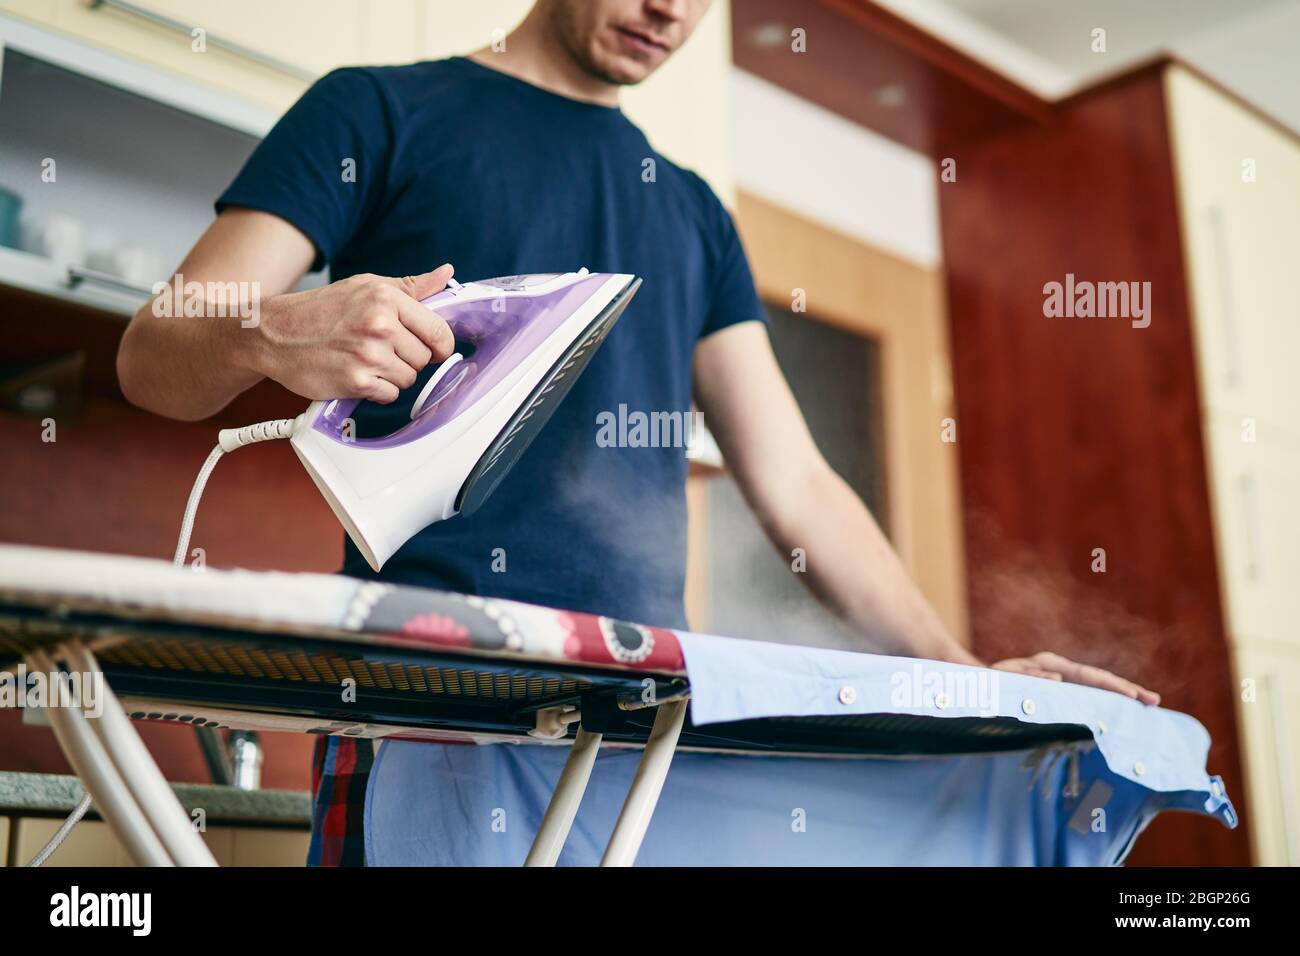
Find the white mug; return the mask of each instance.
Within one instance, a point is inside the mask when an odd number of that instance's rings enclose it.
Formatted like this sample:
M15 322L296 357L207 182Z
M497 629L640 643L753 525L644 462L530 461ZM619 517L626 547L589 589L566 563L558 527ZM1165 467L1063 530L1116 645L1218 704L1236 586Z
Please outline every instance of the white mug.
M24 234L28 250L49 259L62 267L85 265L85 227L81 221L69 216L53 215L41 222L25 224Z
M167 278L167 268L162 256L147 249L128 246L118 246L111 250L108 257L109 271L118 276L131 285L147 289L151 288L156 282Z

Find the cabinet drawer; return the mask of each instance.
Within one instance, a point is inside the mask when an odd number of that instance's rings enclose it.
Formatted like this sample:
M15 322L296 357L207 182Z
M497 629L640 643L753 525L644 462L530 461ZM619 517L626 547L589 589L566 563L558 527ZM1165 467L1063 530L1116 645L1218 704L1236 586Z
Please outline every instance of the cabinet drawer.
M1226 412L1257 419L1261 428L1299 442L1300 432L1292 413L1300 404L1300 301L1292 287L1296 250L1300 248L1300 188L1298 184L1294 196L1278 196L1266 216L1251 207L1268 202L1269 190L1240 188L1238 196L1190 211L1188 261L1195 306L1194 322L1204 408L1213 412ZM1300 154L1294 164L1300 169Z
M1206 424L1206 441L1220 573L1230 634L1266 636L1300 647L1300 450L1274 441L1243 441L1242 421L1225 413L1212 416Z
M1232 795L1251 833L1255 865L1279 866L1300 865L1300 653L1267 650L1264 646L1247 644L1236 647L1233 660L1237 673L1239 729L1246 775L1246 793Z
M213 826L202 837L220 866L304 866L311 834L306 830L277 830ZM82 820L47 862L47 866L93 866L127 867L135 865L130 856L106 823L96 820ZM15 860L22 864L33 858L55 833L62 821L48 818L22 818L15 821L13 839Z

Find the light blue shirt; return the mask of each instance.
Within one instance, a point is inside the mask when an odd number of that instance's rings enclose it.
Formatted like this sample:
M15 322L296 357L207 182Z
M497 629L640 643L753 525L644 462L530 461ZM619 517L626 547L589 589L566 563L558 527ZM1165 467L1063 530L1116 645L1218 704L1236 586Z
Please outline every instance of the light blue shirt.
M1093 739L1025 751L947 756L825 758L677 752L637 861L638 865L1112 865L1123 861L1137 836L1156 814L1168 808L1201 812L1234 827L1237 819L1219 778L1206 775L1209 735L1194 718L1096 689L958 665L680 633L691 686L691 720L697 725L765 717L905 713L936 718L1007 716L1027 723L1084 725ZM524 861L568 754L568 746L444 745L391 741L381 746L367 792L365 830L369 865L517 865ZM639 749L602 748L559 865L596 865L601 856L642 753Z

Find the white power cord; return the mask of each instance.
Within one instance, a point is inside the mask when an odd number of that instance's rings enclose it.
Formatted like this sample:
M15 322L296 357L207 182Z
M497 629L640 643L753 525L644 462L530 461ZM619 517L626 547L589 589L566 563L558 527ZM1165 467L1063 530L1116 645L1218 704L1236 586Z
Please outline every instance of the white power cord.
M188 557L187 552L199 503L207 482L222 455L246 445L271 440L287 439L292 436L297 420L284 419L266 421L236 429L222 429L219 434L219 441L201 467L191 491L185 511L174 557L174 564L179 567L184 566Z
M176 799L113 696L111 703L112 713L105 712L114 726L95 748L86 743L95 736L82 713L54 715L51 707L51 722L66 754L70 743L77 754L74 768L85 784L86 773L94 773L98 789L107 790L102 799L116 805L115 819L127 821L125 840L135 856L156 865L169 865L173 859L182 865L215 865L208 850L189 828L182 809L179 820L173 807L152 821L145 819L130 790L142 790L141 796L161 798L163 790L173 803ZM173 562L176 567L184 567L199 501L221 455L253 443L290 438L299 420L284 419L260 422L237 429L220 430L219 441L200 468L186 505ZM26 866L39 868L55 852L90 808L94 799L89 785L86 794L49 841ZM124 781L104 746L116 742L119 755L135 766L138 774ZM57 665L41 651L29 654L29 663L40 670L51 670ZM72 653L87 670L99 667L88 650L77 644ZM106 768L100 755L110 758ZM178 826L183 822L188 835Z
M40 867L64 841L72 830L88 811L93 801L91 795L87 792L71 813L47 843L25 866L30 867Z

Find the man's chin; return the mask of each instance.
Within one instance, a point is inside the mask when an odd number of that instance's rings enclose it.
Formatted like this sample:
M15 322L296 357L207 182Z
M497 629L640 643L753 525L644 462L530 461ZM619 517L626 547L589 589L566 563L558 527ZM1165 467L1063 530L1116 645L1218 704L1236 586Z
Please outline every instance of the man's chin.
M626 86L636 85L643 81L657 69L659 63L648 63L629 57L617 56L602 59L589 65L590 71L611 84Z

